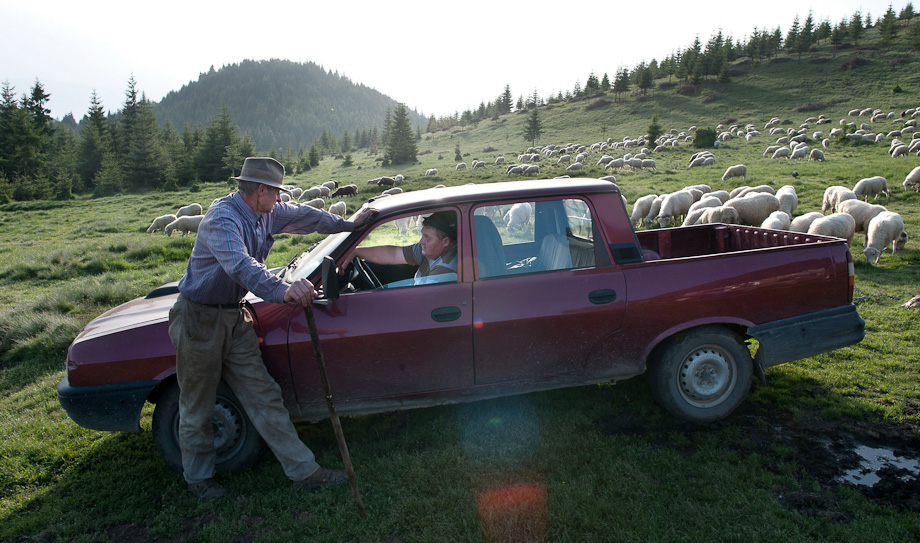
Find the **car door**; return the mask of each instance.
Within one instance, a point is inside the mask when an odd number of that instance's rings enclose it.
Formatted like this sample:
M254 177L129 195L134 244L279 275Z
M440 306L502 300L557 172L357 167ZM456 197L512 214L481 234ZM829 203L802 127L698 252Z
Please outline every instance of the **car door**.
M474 383L471 333L472 319L472 285L460 276L458 281L345 293L327 305L314 304L313 308L328 376L338 404L379 401L386 398L416 396L470 386ZM289 329L289 347L293 380L299 404L324 401L304 312L294 312Z
M518 202L480 207L474 213L474 255L476 278L473 284L473 338L477 385L550 377L583 372L588 354L595 345L620 327L626 305L624 277L619 268L610 263L602 246L595 246L596 233L587 202L578 199L526 202L530 207L530 215L525 211L515 216L511 209ZM505 261L497 268L488 262L497 258ZM500 248L495 247L495 234L499 237Z

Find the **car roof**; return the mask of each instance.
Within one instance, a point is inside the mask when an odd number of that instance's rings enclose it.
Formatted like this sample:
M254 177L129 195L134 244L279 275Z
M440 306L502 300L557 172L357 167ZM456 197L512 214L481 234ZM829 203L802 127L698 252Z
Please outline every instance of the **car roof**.
M553 179L496 182L479 184L470 184L439 188L432 188L417 190L386 196L376 196L368 200L369 205L379 210L382 215L394 215L402 212L441 206L524 198L539 198L563 195L610 192L619 193L618 186L608 181L586 178Z

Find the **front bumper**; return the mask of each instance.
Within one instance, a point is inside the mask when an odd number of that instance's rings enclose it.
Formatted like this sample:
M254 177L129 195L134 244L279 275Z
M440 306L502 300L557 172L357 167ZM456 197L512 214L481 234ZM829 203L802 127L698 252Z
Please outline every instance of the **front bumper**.
M141 411L146 400L159 381L144 381L93 386L70 386L67 375L65 375L58 387L58 397L61 405L73 421L85 428L104 431L138 431Z

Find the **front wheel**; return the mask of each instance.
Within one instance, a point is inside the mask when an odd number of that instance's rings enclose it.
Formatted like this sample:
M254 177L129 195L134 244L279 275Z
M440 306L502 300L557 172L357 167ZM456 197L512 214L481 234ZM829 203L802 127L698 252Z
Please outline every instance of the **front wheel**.
M674 416L691 422L704 423L716 421L726 417L744 401L751 387L753 371L753 360L746 346L738 335L722 327L705 327L683 333L669 340L663 348L657 351L650 361L648 378L653 395L658 403Z
M225 382L221 381L218 387L213 421L214 441L216 453L216 470L234 472L248 468L256 463L263 451L264 443L243 409L239 401ZM153 413L152 424L154 443L159 453L169 467L178 473L183 473L178 434L179 412L179 384L173 383L159 398Z

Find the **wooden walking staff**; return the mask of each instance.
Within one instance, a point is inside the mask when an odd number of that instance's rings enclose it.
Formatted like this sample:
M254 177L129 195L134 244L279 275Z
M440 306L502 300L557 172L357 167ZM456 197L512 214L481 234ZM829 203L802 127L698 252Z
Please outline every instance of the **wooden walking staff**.
M336 412L327 375L314 315L311 304L306 304L304 308L315 353L316 360L332 424L338 444L339 449L348 475L351 488L361 516L366 519L366 512L358 490L357 479L350 458L340 421Z

